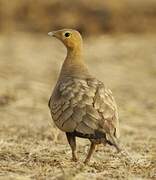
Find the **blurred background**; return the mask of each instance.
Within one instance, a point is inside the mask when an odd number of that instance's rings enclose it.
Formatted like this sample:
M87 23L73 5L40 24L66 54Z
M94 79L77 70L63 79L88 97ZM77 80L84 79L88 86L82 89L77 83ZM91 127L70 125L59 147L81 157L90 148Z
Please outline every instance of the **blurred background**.
M97 0L74 0L43 0L0 0L0 117L1 121L0 126L0 176L3 179L44 179L45 177L57 179L60 178L73 179L88 179L92 173L92 179L103 178L108 177L108 179L135 179L140 177L142 179L151 179L156 177L155 161L156 155L156 124L155 120L156 108L156 11L156 0L107 0L103 1ZM112 155L113 149L109 147L104 148L100 146L93 157L91 166L83 167L79 163L75 164L70 161L70 149L66 141L64 134L57 129L52 122L47 104L53 88L56 82L61 66L66 54L66 48L57 40L46 35L50 31L62 28L73 28L80 31L84 39L85 59L92 73L112 90L118 105L120 118L121 140L131 154L137 161L136 165L129 163L125 158L123 163L121 157L117 158ZM79 147L80 161L84 159L88 141L78 140Z
M114 0L108 1L92 0L92 3L88 0L75 0L74 2L71 0L66 1L60 0L43 0L45 1L37 0L18 0L10 1L0 0L0 31L3 32L21 31L23 32L40 33L42 34L50 29L59 29L64 27L68 27L75 28L88 35L107 33L117 33L115 32L123 33L128 32L132 33L155 32L156 30L156 4L155 0Z

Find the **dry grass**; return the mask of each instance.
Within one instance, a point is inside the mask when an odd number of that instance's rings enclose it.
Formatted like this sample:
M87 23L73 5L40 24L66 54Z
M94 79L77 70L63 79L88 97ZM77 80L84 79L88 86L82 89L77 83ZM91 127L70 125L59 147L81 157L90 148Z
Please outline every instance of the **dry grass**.
M155 52L156 48L156 36L143 35L141 36L128 35L116 36L103 36L96 39L92 38L85 41L85 55L90 68L95 75L106 83L113 91L119 106L121 130L121 140L132 157L135 163L115 152L114 148L107 146L108 147L99 146L96 153L94 153L91 163L86 166L82 163L85 157L89 142L79 138L78 143L79 162L75 163L70 161L71 153L70 149L66 141L64 134L57 130L52 123L47 104L51 91L57 76L60 65L65 55L65 48L57 41L46 37L34 36L26 34L13 34L7 37L3 36L0 37L0 52L1 56L0 65L0 117L1 121L0 126L0 179L4 180L11 179L27 180L32 179L95 179L156 179L156 124L155 120L156 106L156 85L155 81L156 77L156 56Z

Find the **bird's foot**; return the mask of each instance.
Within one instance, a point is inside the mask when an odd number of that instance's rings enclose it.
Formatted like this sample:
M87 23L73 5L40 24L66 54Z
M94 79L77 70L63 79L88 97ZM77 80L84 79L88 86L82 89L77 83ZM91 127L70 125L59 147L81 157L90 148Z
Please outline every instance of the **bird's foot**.
M73 156L71 160L75 162L79 161L77 160L79 159L75 156Z
M86 158L84 162L85 166L86 165L89 163L90 159Z

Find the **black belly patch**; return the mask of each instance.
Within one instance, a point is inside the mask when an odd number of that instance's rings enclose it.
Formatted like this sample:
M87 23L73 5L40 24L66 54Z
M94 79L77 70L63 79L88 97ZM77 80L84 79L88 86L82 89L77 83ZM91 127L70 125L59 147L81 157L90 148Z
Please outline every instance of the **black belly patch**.
M105 133L99 131L95 131L95 133L93 134L84 134L77 131L74 131L73 134L78 137L92 139L98 139L105 138L106 140L106 137Z

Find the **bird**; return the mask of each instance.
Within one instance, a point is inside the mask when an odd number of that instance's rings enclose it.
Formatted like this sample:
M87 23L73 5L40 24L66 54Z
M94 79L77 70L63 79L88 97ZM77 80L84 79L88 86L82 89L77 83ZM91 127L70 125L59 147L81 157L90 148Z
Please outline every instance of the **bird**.
M62 66L58 79L54 88L48 104L54 124L62 131L66 133L67 140L71 148L72 154L72 160L77 162L76 141L76 137L83 138L88 138L91 144L84 162L85 164L89 163L89 162L94 151L95 151L96 145L101 144L105 145L108 144L115 147L118 152L122 151L121 150L119 139L120 135L119 126L119 122L117 105L115 100L110 89L106 87L104 83L92 75L89 70L85 62L83 52L83 40L81 34L77 30L71 29L59 29L61 30L52 31L47 34L56 38L62 42L65 46L67 50L67 54Z

